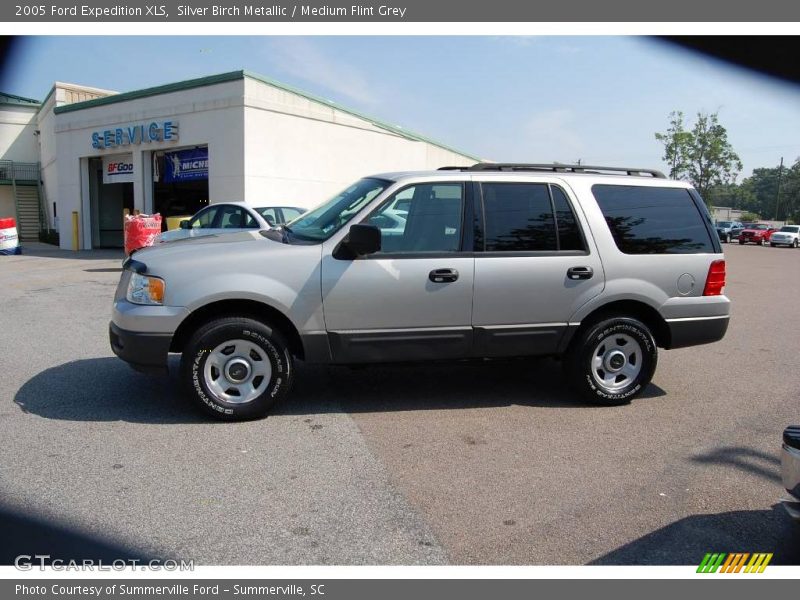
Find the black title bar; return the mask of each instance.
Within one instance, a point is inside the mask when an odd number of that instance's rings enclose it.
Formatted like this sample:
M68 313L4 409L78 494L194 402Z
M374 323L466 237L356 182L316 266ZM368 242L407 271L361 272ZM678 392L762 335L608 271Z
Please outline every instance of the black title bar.
M762 0L756 3L739 0L724 2L698 2L694 0L672 0L668 2L643 2L639 0L573 0L569 2L521 2L517 0L495 0L489 3L469 0L387 0L380 2L275 2L271 4L240 0L156 0L152 3L130 2L115 2L111 0L49 0L45 2L15 2L0 4L0 20L7 22L243 22L574 22L767 22L778 20L782 23L800 21L800 3L787 3L783 0Z

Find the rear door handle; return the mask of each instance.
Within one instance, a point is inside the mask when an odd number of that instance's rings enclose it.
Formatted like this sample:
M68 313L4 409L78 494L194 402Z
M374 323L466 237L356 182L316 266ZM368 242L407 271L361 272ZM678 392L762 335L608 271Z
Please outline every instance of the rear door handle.
M436 283L455 282L460 275L456 269L445 268L439 269L432 270L429 274L429 281Z
M568 269L567 273L567 277L572 280L586 280L592 278L593 274L593 269L590 267L582 266L577 267L572 267Z

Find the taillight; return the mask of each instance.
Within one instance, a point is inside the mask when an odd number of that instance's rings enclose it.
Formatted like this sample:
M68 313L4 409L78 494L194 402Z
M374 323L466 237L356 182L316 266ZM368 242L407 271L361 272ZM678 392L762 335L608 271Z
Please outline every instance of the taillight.
M703 292L703 296L712 296L721 295L725 285L726 269L725 259L715 260L710 264L705 285Z

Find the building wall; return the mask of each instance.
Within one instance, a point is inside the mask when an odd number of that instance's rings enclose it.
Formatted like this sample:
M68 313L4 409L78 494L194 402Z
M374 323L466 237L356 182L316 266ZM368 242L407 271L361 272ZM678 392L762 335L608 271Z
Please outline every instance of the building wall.
M18 162L35 162L39 161L37 143L35 134L36 128L36 123L35 119L37 107L27 107L12 105L0 105L0 160L10 160Z
M61 113L55 115L55 133L58 157L56 193L62 247L67 248L71 243L70 223L67 215L76 210L81 212L81 247L90 248L89 192L85 172L88 157L132 152L137 177L134 183L135 208L143 211L149 208L152 186L151 151L209 145L209 198L211 202L244 199L244 123L243 112L244 80L236 80L218 84ZM104 150L93 149L91 145L91 133L98 130L167 119L179 122L179 139L174 142L154 142Z
M366 175L391 171L433 169L446 165L472 165L476 160L428 143L410 139L382 128L364 119L252 79L245 79L244 115L245 199L252 204L271 203L311 207L326 199L357 179Z

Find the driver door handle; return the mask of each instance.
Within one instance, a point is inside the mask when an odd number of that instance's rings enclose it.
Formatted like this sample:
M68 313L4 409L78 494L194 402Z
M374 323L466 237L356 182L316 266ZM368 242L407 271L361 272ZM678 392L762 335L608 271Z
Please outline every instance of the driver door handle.
M593 270L591 267L583 266L569 268L567 272L567 277L572 280L586 280L592 278L593 274Z
M455 282L459 276L457 269L443 268L432 270L429 274L429 281L436 283Z

